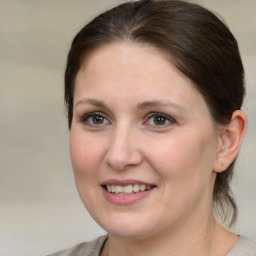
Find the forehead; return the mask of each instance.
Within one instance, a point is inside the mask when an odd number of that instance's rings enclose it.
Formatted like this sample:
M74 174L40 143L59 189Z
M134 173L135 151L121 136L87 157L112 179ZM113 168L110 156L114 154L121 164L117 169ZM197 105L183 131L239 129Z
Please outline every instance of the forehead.
M188 105L190 104L197 105L196 102L204 101L201 95L192 81L177 69L173 63L169 55L153 46L127 42L123 43L112 43L99 48L86 57L82 64L77 76L75 88L75 102L82 97L98 97L105 100L109 98L116 101L128 102L130 100L137 104L144 101L166 101L171 99L175 103Z
M87 55L85 57L78 72L77 78L78 82L82 76L86 74L87 78L99 79L101 77L110 78L117 80L121 77L131 80L137 80L142 79L154 81L155 80L161 80L161 75L167 78L172 72L172 80L180 78L184 80L193 87L193 82L178 70L175 65L173 59L170 54L162 50L151 45L131 42L114 42L102 46L92 51ZM156 87L160 88L159 82Z

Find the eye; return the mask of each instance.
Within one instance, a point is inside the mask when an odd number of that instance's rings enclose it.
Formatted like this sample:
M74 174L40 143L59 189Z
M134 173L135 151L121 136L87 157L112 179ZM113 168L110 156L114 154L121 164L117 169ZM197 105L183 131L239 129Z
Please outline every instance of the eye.
M147 124L151 126L158 126L160 128L168 126L176 122L175 121L172 117L171 117L165 114L161 113L150 113L148 116L147 120Z
M110 123L106 117L106 115L102 113L94 112L92 113L90 113L84 116L81 121L89 125L94 126L106 125L110 124Z

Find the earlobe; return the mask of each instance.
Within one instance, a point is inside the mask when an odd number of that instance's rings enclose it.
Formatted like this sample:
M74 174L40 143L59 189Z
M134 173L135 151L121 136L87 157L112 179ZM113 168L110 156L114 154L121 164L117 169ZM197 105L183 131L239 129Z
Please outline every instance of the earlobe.
M247 118L244 112L240 110L237 110L233 112L231 120L229 124L224 127L220 135L220 145L219 149L214 166L213 171L219 173L225 171L229 166L235 159L238 153L245 133L247 125Z

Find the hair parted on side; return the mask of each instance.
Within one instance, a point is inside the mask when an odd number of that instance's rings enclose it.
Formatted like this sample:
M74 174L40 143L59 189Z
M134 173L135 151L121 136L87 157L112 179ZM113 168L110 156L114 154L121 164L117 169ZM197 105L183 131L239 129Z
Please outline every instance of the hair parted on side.
M127 2L101 14L84 27L74 38L68 56L65 75L65 100L68 116L69 129L72 123L73 109L73 98L76 76L84 59L95 50L102 46L112 42L123 42L128 41L140 44L148 44L154 46L170 55L173 62L180 71L194 82L204 98L216 123L221 124L228 124L234 111L241 108L245 92L244 81L244 71L236 39L225 24L212 12L196 4L175 0L141 0L134 2ZM228 220L231 226L235 221L237 216L237 207L231 192L230 183L233 173L234 161L226 171L217 174L213 195L214 209L218 211L222 217L223 221Z

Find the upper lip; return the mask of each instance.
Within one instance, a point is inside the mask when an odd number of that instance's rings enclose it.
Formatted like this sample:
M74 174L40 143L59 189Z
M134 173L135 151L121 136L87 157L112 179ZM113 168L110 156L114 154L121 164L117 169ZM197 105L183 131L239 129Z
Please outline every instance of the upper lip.
M130 179L123 180L113 179L108 179L101 183L102 186L111 185L121 186L132 185L138 184L141 185L151 186L155 186L154 184L138 180Z

